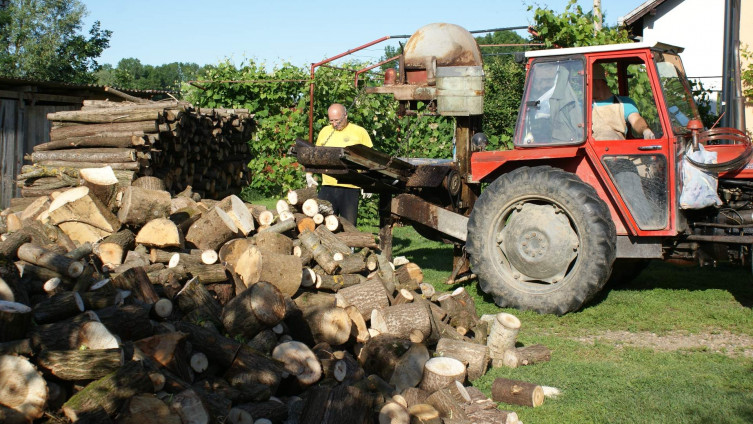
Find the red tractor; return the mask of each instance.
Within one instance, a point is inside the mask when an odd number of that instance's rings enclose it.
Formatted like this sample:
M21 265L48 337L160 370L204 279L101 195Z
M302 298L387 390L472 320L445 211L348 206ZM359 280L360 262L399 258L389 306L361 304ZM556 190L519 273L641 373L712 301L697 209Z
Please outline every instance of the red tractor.
M527 78L511 151L486 151L486 137L480 131L483 108L483 71L480 51L471 34L453 24L432 24L420 29L406 44L395 83L367 89L373 93L390 93L399 101L402 114L416 110L417 101L428 102L436 114L456 117L455 158L444 160L394 158L362 146L339 148L314 147L300 141L295 148L299 161L310 171L327 173L380 194L383 248L391 249L391 225L397 220L412 224L423 235L455 244L454 278L463 273L469 264L483 291L493 296L499 306L529 309L544 313L564 314L578 309L603 288L609 278L625 277L650 259L678 259L706 264L727 261L749 264L753 242L753 166L748 163L753 152L749 138L739 130L726 128L704 130L679 55L681 48L658 43L621 44L527 52ZM648 128L636 133L633 120L625 120L622 128L604 133L595 91L596 79L603 79L616 95L610 103L627 115L629 97Z

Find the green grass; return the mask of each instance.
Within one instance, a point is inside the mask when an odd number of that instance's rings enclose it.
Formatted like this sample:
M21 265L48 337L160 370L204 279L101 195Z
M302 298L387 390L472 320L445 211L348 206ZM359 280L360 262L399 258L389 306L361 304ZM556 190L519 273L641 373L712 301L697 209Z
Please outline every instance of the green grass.
M492 369L472 383L489 395L492 382L499 377L523 380L561 389L564 394L556 399L547 399L541 407L533 408L501 404L500 408L516 411L524 423L629 423L638 422L661 423L753 423L753 359L740 355L733 357L700 349L659 352L649 348L626 347L611 341L581 342L575 338L596 335L609 331L648 332L661 336L678 332L688 334L727 332L753 336L753 280L748 269L723 265L716 268L702 268L654 262L629 285L606 289L580 311L560 317L499 308L471 282L463 285L475 297L479 314L505 312L513 313L522 320L518 341L523 345L541 343L552 349L552 360L547 363L515 369L500 368ZM405 256L423 268L425 281L446 292L457 287L443 284L451 272L452 250L450 246L424 239L409 227L401 227L394 230L393 254Z

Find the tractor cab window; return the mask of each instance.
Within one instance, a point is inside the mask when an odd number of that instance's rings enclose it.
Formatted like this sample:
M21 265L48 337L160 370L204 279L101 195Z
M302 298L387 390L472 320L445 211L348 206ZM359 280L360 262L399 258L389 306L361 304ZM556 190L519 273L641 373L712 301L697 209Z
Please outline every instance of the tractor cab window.
M653 92L647 73L646 65L641 58L624 58L619 62L596 62L591 70L592 92L592 133L595 140L615 140L653 138L661 138L663 133L656 105L656 97Z
M694 100L691 86L686 78L680 58L676 55L665 53L655 53L656 65L673 131L676 135L688 133L687 126L688 122L692 119L700 119L696 105Z
M532 62L519 115L514 144L518 146L560 145L581 144L585 139L584 124L585 120L583 104L584 96L584 65L582 59L570 59L557 61L536 61Z

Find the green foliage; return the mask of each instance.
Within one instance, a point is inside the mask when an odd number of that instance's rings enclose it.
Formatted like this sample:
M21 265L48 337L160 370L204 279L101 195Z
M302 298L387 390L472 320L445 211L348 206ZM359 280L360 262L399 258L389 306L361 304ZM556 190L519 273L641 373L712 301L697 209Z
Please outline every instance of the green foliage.
M713 102L712 97L713 91L704 88L702 83L699 79L695 81L691 81L692 87L692 93L702 121L705 128L712 128L717 123L719 116L718 114L713 112Z
M536 32L533 37L534 41L544 43L546 48L563 47L573 47L622 43L630 42L629 35L626 30L617 28L603 27L601 31L594 32L594 16L592 11L585 13L576 0L570 0L563 13L557 14L551 9L537 7L534 11L534 21L533 28ZM534 8L529 6L528 11Z
M200 66L194 63L185 63L177 62L156 66L141 64L140 60L135 58L125 58L120 60L115 68L108 64L104 65L94 73L96 84L116 87L124 89L151 90L167 90L175 92L179 91L182 83L196 79L201 70Z
M76 83L92 83L94 80L91 72L99 68L96 60L109 45L111 31L101 29L99 21L95 22L88 32L88 36L81 34L83 18L86 12L85 6L79 0L28 0L8 2L0 11L0 71L4 76Z
M484 116L483 129L489 140L488 150L502 150L511 148L525 80L525 70L523 66L509 59L505 60L486 61L484 68L486 78L485 83Z
M749 63L741 70L741 75L743 94L748 102L753 102L753 52L748 50L747 46L740 49L740 53L743 59Z

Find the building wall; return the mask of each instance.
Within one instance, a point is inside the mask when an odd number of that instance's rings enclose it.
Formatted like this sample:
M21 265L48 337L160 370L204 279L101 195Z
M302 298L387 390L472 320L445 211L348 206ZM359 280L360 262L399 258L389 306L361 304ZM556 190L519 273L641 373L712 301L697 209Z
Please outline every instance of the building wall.
M669 0L661 4L657 9L657 13L653 16L647 14L644 18L644 41L658 41L678 46L685 49L681 55L688 78L700 80L706 89L721 90L722 84L724 17L724 0ZM745 20L741 18L741 27L745 27Z
M32 106L22 101L11 99L0 99L0 210L9 206L11 197L20 197L20 191L15 184L15 177L19 174L24 163L24 155L32 152L35 145L49 141L50 122L46 118L47 114L58 111L80 109L80 105Z

